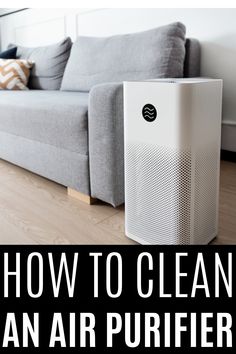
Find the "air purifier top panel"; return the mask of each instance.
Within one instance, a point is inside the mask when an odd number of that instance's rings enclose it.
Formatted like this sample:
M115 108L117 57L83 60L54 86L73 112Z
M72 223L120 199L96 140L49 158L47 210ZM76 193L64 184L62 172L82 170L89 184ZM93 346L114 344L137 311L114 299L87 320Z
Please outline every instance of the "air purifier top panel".
M200 78L169 78L159 79L143 80L145 81L134 80L128 81L131 82L137 82L135 83L142 82L160 83L169 84L198 84L210 82L214 82L219 81L217 82L222 82L222 80L221 79L217 79L207 78L202 77ZM125 82L126 84L126 81Z
M130 140L153 144L157 144L173 148L190 149L193 140L198 144L205 145L216 138L219 139L220 133L219 128L221 124L221 102L222 80L206 79L197 79L183 79L168 79L149 81L130 81L124 83L125 127Z

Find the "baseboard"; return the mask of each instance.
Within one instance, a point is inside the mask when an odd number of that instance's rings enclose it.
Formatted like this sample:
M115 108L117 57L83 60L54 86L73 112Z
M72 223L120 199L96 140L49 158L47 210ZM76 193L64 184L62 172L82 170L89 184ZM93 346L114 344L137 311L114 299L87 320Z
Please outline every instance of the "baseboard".
M223 160L232 162L236 162L236 153L235 151L221 150L221 160Z
M221 146L222 150L236 152L236 121L228 120L223 120L222 123L222 133Z

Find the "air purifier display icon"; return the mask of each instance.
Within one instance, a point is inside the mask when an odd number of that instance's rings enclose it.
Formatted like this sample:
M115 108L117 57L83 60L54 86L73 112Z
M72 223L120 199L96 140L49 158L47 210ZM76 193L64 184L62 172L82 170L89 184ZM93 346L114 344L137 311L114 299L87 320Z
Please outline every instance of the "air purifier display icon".
M149 81L124 83L124 111L125 119L124 123L125 143L125 219L126 235L131 238L143 244L207 244L217 235L218 227L218 206L221 128L222 80L200 79L167 79Z
M157 115L157 111L155 107L151 104L145 104L142 110L142 114L144 119L149 122L153 122L156 119Z

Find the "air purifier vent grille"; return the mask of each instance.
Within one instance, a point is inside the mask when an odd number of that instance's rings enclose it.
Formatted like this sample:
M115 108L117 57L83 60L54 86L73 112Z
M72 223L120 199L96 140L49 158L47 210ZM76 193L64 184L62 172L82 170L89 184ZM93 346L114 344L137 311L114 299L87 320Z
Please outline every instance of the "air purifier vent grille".
M200 244L206 244L206 236L211 238L217 235L217 217L218 189L218 175L217 171L219 171L218 165L219 159L219 153L218 149L209 147L204 150L198 150L196 154L195 179L194 220L194 239L195 243Z
M142 239L143 243L158 244L190 244L190 221L191 199L191 152L167 147L154 145L143 143L128 143L126 146L126 231L128 235L142 235Z

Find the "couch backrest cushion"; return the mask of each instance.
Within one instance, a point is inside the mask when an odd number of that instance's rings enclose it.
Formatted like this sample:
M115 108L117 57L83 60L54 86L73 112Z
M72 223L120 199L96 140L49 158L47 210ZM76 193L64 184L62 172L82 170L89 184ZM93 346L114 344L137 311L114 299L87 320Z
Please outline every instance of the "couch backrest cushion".
M200 42L196 39L192 38L188 38L186 39L185 48L186 52L185 56L184 69L184 77L199 77L201 74L200 66L201 56L201 49Z
M185 26L181 23L177 22L172 24L164 26L143 32L131 34L114 36L105 38L83 37L79 37L73 45L63 78L61 89L71 91L89 91L94 85L107 82L118 82L126 80L138 80L154 78L177 77L182 77L185 54Z
M42 47L29 48L20 46L17 46L17 58L30 60L34 62L34 66L32 69L29 81L29 88L33 89L54 90L59 90L60 88L64 72L70 53L72 43L70 38L68 37L59 42L59 43Z

